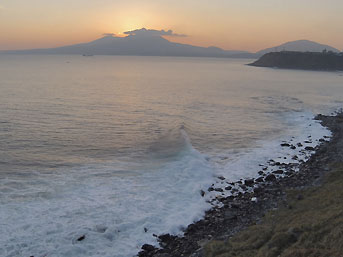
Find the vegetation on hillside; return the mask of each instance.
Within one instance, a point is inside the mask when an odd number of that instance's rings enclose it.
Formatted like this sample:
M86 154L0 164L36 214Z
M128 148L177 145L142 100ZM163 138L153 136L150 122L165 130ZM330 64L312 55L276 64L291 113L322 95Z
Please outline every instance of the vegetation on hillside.
M214 241L208 244L205 248L205 257L250 257L248 256L261 257L318 257L343 257L343 164L334 164L332 172L327 175L324 182L321 186L309 188L305 190L296 190L288 191L287 204L283 204L279 209L270 211L264 218L260 224L254 225L243 231L226 241Z

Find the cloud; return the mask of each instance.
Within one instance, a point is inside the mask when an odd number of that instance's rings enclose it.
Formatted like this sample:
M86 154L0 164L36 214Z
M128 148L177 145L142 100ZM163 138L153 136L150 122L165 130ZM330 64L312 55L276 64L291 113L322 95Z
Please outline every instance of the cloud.
M123 32L125 33L123 34L130 35L140 35L157 36L166 36L181 37L185 37L188 35L174 33L172 30L164 31L166 30L157 30L142 28L143 29L138 29L130 31Z
M103 36L108 37L115 37L115 34L113 33L103 33Z

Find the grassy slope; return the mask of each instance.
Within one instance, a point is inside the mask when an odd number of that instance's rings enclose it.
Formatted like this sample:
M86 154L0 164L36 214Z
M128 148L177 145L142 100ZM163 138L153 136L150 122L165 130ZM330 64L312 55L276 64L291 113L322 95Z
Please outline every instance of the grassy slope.
M260 256L267 257L279 256L284 257L313 257L317 256L338 257L343 257L343 164L336 164L333 168L333 172L329 173L320 187L315 187L300 191L295 190L287 192L288 198L288 205L277 210L268 212L260 224L252 226L225 242L221 241L214 241L208 244L205 248L205 257L228 257L234 256L247 257L252 256L256 257Z

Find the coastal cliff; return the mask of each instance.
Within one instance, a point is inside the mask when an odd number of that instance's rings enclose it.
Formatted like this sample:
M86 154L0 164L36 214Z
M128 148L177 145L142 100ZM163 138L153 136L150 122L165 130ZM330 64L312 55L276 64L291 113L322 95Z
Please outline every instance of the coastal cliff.
M330 51L316 52L302 52L284 51L281 52L271 52L264 55L255 62L247 65L261 67L272 67L290 69L315 70L332 71L343 70L343 53L335 53Z

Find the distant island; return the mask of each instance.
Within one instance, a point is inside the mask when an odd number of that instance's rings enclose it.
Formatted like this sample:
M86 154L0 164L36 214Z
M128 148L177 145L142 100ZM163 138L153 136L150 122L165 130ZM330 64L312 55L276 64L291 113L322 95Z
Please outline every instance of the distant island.
M252 66L263 67L270 67L290 69L314 70L333 71L343 71L343 53L338 53L325 50L321 52L302 52L290 51L272 52L264 54L263 56L256 61L248 65Z
M256 58L247 51L231 50L226 50L216 47L203 47L184 44L169 41L163 36L176 37L184 37L184 35L177 34L170 30L155 30L142 28L142 29L124 32L125 37L120 37L110 33L106 33L100 38L90 42L53 48L39 49L13 50L9 51L0 51L0 53L7 54L34 54L63 55L79 55L83 56L104 55L144 56L170 56L193 57L208 57L225 58L240 55Z
M330 46L307 40L300 40L288 42L283 44L261 50L255 53L238 50L225 50L215 46L207 47L203 47L173 42L166 39L165 36L174 37L185 37L187 35L177 34L170 30L158 30L142 28L136 30L124 32L124 38L111 33L106 33L100 38L90 42L58 47L56 48L34 49L16 50L0 51L0 54L24 54L73 55L91 56L96 55L119 55L142 56L171 56L194 57L236 58L244 58L255 59L261 57L266 53L280 51L301 51L320 52L326 49L333 52L339 52L339 50Z

